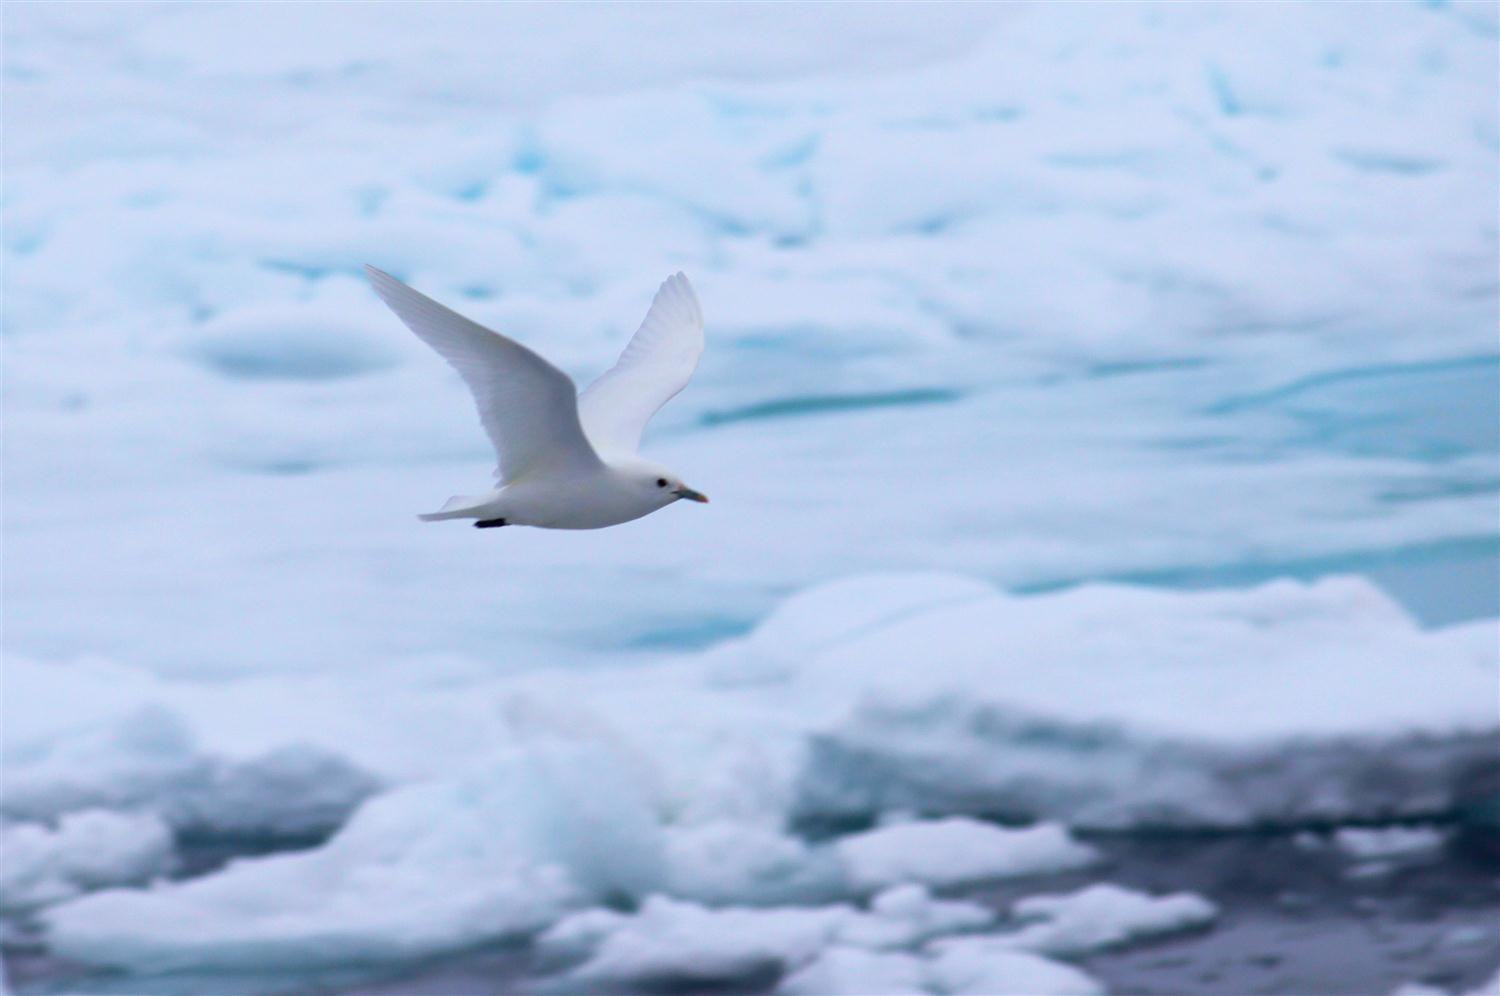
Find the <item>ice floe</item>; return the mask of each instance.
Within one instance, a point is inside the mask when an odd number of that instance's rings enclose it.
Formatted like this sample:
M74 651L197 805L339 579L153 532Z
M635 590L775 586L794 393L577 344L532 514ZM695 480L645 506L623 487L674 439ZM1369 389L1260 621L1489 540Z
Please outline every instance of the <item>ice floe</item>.
M718 906L780 906L856 898L891 887L948 886L1087 867L1095 856L1065 825L1230 827L1459 812L1484 803L1482 771L1493 757L1497 721L1485 697L1494 687L1496 646L1484 624L1427 632L1367 583L1350 579L1212 593L1102 587L1020 597L920 574L838 583L798 598L821 605L824 637L781 624L712 649L621 669L480 676L459 668L460 685L425 677L374 686L402 690L371 713L365 693L305 699L282 736L316 744L334 730L360 766L291 765L238 796L237 811L266 814L259 790L290 799L340 782L327 771L370 769L387 782L329 842L309 852L243 860L201 879L97 894L53 907L47 920L59 949L80 960L145 967L273 959L290 965L381 951L395 958L533 932L594 901L662 895L649 916L706 933ZM1098 885L1073 896L1024 902L1016 912L1045 918L1020 930L1040 951L1075 951L1205 922L1213 908L1190 896L1153 899ZM205 697L199 688L114 670L111 678L182 729L214 730L230 701L256 710L256 694ZM185 732L150 757L173 777L110 799L153 806L167 822L200 811L201 782L174 773L205 761ZM52 761L15 767L22 799L54 799L59 813L101 801L72 787L80 769ZM655 969L626 929L589 971L612 977ZM797 826L863 815L886 823L824 841L797 836ZM395 722L419 731L446 715L449 729L394 753L374 728ZM725 949L723 964L798 967L806 959L756 947ZM50 717L40 757L73 756L62 711ZM909 894L897 890L842 927L840 943L859 943L849 932ZM798 946L828 925L816 917L774 938ZM996 815L1059 822L1005 828L973 818ZM273 742L256 738L258 756L277 756Z
M6 902L37 911L61 954L142 971L405 960L566 926L581 938L574 956L598 980L681 974L695 958L652 943L669 931L713 973L806 991L1098 992L1098 983L1001 935L1132 939L1131 917L1179 923L1191 901L1091 891L1026 907L1046 920L965 934L980 913L921 891L1083 862L1077 828L1328 826L1409 818L1494 819L1496 645L1494 615L1497 245L1490 205L1497 183L1492 4L1297 4L652 8L582 19L545 7L454 5L434 10L20 5L6 20L6 517L4 818L26 861L7 868ZM387 325L356 274L370 260L587 374L605 367L662 275L686 268L703 291L711 344L703 371L647 445L715 493L716 518L664 517L598 536L474 535L411 523L460 472L486 481L490 459L458 380ZM196 834L304 851L240 859L189 881L159 881ZM1337 838L1362 867L1418 844L1344 832ZM1407 603L1434 610L1423 627L1375 587L1404 572ZM1476 591L1455 612L1455 561ZM86 856L88 834L107 826L113 843Z
M1056 956L1077 956L1131 941L1210 925L1218 914L1214 904L1189 892L1155 897L1107 883L1098 883L1065 895L1035 895L1017 901L1010 910L1013 917L1023 921L1036 920L1005 940L1021 948Z
M1005 979L1007 987L1040 993L1090 993L1098 991L1081 972L1013 948L1002 951L964 949L961 937L922 946L932 938L966 934L992 925L995 913L972 903L934 900L922 886L904 885L877 894L864 911L850 906L714 910L654 897L634 916L594 910L568 917L541 938L542 950L585 960L567 974L571 980L652 985L762 984L780 978L778 993L933 992L980 992L979 986Z
M49 939L59 953L82 961L155 972L208 967L248 969L269 964L291 969L406 960L487 940L533 933L587 900L639 895L657 886L663 874L660 831L624 771L601 751L562 745L497 758L468 777L435 784L414 784L372 799L330 842L315 850L235 862L213 875L144 889L103 891L49 910Z
M1466 803L1496 751L1496 645L1489 622L1423 632L1395 604L1363 580L1331 579L1308 585L1279 582L1248 591L1196 593L1089 587L1035 599L991 597L900 618L822 653L806 672L816 683L863 680L864 696L850 717L814 737L797 804L804 814L851 814L900 809L1001 814L1095 826L1164 825L1241 826L1450 813Z
M4 741L6 762L1 778L0 813L14 820L50 820L84 809L152 811L177 830L192 833L293 838L322 835L338 827L361 801L376 791L380 781L335 753L307 745L295 732L263 751L227 757L205 749L181 708L169 705L162 695L162 685L147 674L99 661L45 664L12 656L5 661ZM221 718L217 710L198 716L209 728Z
M834 845L852 884L872 888L910 881L940 887L994 879L1062 871L1083 867L1098 859L1095 850L1071 838L1064 827L1052 823L1017 829L1006 829L959 816L941 820L894 824L839 839Z
M1427 826L1408 827L1394 826L1381 828L1344 827L1334 832L1333 841L1338 848L1359 861L1402 858L1432 853L1444 845L1448 835L1438 828Z
M142 884L172 869L173 845L171 829L155 814L86 809L64 814L54 828L41 823L7 823L0 827L0 848L5 854L0 866L0 912L14 913L58 902L84 892L114 886Z

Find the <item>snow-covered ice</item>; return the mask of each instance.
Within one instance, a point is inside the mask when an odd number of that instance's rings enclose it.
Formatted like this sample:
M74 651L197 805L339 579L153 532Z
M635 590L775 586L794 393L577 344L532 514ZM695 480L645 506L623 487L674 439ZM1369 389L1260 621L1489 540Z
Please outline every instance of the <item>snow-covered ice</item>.
M458 685L424 676L377 679L388 700L372 713L356 678L349 699L303 697L304 730L283 725L283 736L311 744L335 730L351 752L350 766L397 785L373 797L329 843L307 852L243 860L201 879L89 896L52 908L47 918L57 949L80 960L145 968L272 961L286 965L407 957L536 932L566 913L612 897L667 896L620 938L699 928L692 903L822 903L902 883L950 886L1088 866L1094 854L1057 824L1005 829L962 817L894 822L820 844L788 833L809 811L994 810L1124 824L1132 820L1235 826L1267 820L1365 818L1398 808L1445 812L1465 804L1468 780L1494 751L1496 719L1485 697L1495 684L1496 648L1484 624L1426 632L1367 583L1349 580L1203 593L1097 588L1019 597L949 583L964 596L930 603L896 596L903 579L887 576L806 594L836 618L842 589L855 626L829 620L830 642L794 652L765 634L631 668L462 677ZM1029 928L1041 949L1108 943L1205 920L1202 899L1133 897L1101 886L1061 902L1055 921ZM266 748L261 740L239 743L223 720L255 724L256 678L212 687L111 671L186 730L224 739L220 751ZM728 975L789 970L820 949L824 921L812 918L766 947L731 947L715 957ZM656 955L622 938L588 971L602 978L657 971ZM392 752L382 733L392 725L420 731L446 708L447 736ZM1237 723L1229 727L1170 708L1193 700L1235 704ZM778 666L745 683L740 665L770 646ZM1306 707L1306 697L1348 689L1335 713ZM857 734L862 762L830 768L831 743L847 755ZM866 591L885 589L885 615L870 613ZM843 809L825 805L835 776Z
M783 980L776 992L788 996L852 996L924 994L948 994L952 996L992 996L1001 992L1042 996L1098 996L1106 990L1080 969L1041 956L990 944L986 938L966 937L947 939L937 949L918 955L841 946L827 947L817 958Z
M860 994L882 993L892 996L919 996L930 991L925 987L927 968L919 958L906 953L875 951L855 947L835 945L827 948L809 962L782 980L776 991L784 996L856 996Z
M1346 578L1305 585L1281 581L1246 591L1200 593L1090 586L1035 599L994 596L902 616L816 656L806 673L815 687L860 681L867 687L854 711L815 736L797 805L804 815L871 813L889 809L1001 813L1103 827L1150 825L1234 826L1445 814L1479 800L1465 795L1496 754L1497 645L1492 622L1480 622L1424 632L1391 600L1364 581Z
M1098 883L1066 895L1037 895L1024 898L1013 905L1011 915L1022 921L1035 920L1007 939L1018 947L1050 955L1076 956L1137 939L1207 926L1218 915L1214 904L1197 895L1185 893L1154 897L1107 883Z
M1051 996L1098 996L1105 991L1102 985L1075 967L1014 948L996 938L967 937L944 939L932 946L929 976L936 984L931 991L969 996L984 996L996 993L1045 993Z
M672 986L757 982L782 977L776 991L791 994L980 992L1011 991L1063 996L1101 991L1084 973L1011 946L1005 950L968 946L966 935L991 925L995 913L971 903L933 900L923 887L906 884L878 894L864 911L845 905L821 907L713 910L653 897L634 916L594 910L565 919L541 938L542 948L573 959L588 955L567 977L576 982Z
M924 892L1068 866L1090 876L1081 828L1215 827L1487 818L1497 754L1500 361L1496 358L1497 20L1492 3L647 6L575 13L550 6L94 6L20 3L5 13L5 364L4 791L6 908L36 915L56 953L141 971L390 964L505 938L574 935L573 969L616 980L705 968L799 991L1099 992L1084 971L1014 946L1012 932L1132 939L1136 905L1172 923L1194 901L1081 890L1036 925L984 925L965 902ZM587 536L421 529L410 518L461 480L487 481L490 458L459 380L390 323L358 274L376 263L583 373L606 367L662 276L688 271L704 300L709 346L700 374L647 440L647 454L693 472L716 504ZM301 847L170 880L194 839ZM1407 836L1336 836L1351 855L1418 846Z
M837 938L841 925L857 914L848 907L713 910L656 897L648 900L636 915L614 917L604 930L595 932L593 952L572 974L576 979L658 985L673 984L705 985L745 979L769 979L808 962ZM556 928L571 942L580 932L565 920ZM586 928L598 927L598 921L591 918Z
M835 846L853 884L871 887L910 881L940 887L993 879L1069 870L1090 864L1098 857L1093 849L1070 838L1064 827L1052 823L1017 829L1006 829L959 816L943 820L894 824L840 839Z
M82 14L22 3L7 21L7 635L12 648L49 660L90 652L179 674L290 671L416 654L471 654L502 668L568 662L746 627L787 593L844 572L949 567L1019 586L1248 565L1265 575L1397 549L1494 542L1495 231L1481 205L1497 188L1489 8L1387 4L1337 13L1311 5L1142 6L810 8L729 28L710 10L613 15L586 29L554 14L473 10L425 18L284 11L281 27L220 8ZM701 471L729 518L674 516L591 542L507 536L502 572L492 543L413 530L408 516L462 474L486 481L488 457L460 382L389 322L357 273L372 260L556 356L573 372L603 369L660 277L685 267L708 302L711 347L698 381L666 415L654 455ZM576 59L581 30L632 39ZM485 597L445 598L451 579L475 577ZM1462 397L1473 418L1443 419L1433 399ZM243 38L270 31L283 40L250 58Z
M156 815L85 809L67 813L54 828L38 823L7 823L0 826L0 850L5 854L0 866L0 911L12 913L61 901L87 891L112 886L142 884L169 870L174 847L170 828Z
M1394 826L1381 828L1346 827L1338 829L1333 836L1334 842L1339 849L1359 861L1401 858L1430 853L1442 847L1447 837L1443 831L1429 826L1408 827Z
M51 942L64 957L152 972L209 966L245 970L258 967L309 968L410 959L483 941L532 933L588 899L640 896L658 884L663 872L660 831L625 772L604 752L570 745L540 746L516 755L499 757L467 777L395 790L369 802L329 843L315 850L234 862L216 874L141 890L107 890L52 909L47 915Z
M1390 996L1449 996L1449 991L1439 987L1417 982L1413 982L1402 985L1392 992ZM1500 972L1496 972L1495 976L1482 983L1476 988L1464 992L1462 996L1493 996L1500 993Z
M341 824L361 801L376 791L380 782L336 753L302 743L285 713L258 717L270 724L274 739L266 749L227 757L206 750L182 713L159 698L159 684L146 672L96 660L43 663L13 656L6 659L3 739L5 766L0 775L0 813L17 820L51 820L91 808L151 811L180 831L289 837L325 833ZM233 703L220 712L200 713L200 730L219 729Z

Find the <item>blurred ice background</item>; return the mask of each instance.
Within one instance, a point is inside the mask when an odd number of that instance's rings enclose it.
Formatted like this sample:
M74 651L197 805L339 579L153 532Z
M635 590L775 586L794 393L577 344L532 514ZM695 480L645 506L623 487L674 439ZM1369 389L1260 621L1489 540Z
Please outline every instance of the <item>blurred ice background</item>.
M4 855L0 891L11 985L33 992L324 992L406 978L388 992L467 992L439 966L465 956L485 988L701 986L811 993L1093 993L1119 968L1089 958L1166 933L1231 930L1225 896L1144 887L1118 842L1180 832L1285 831L1287 869L1322 853L1358 883L1492 831L1500 811L1500 346L1497 342L1497 6L1484 2L958 5L11 4L4 6ZM422 527L412 514L486 479L492 460L459 380L384 311L358 272L372 262L590 378L612 361L665 274L687 270L708 313L709 350L694 385L659 417L646 446L715 499L591 534ZM1451 923L1438 902L1445 989L1471 988L1500 961L1500 930ZM1432 952L1349 985L1431 984ZM1494 861L1469 883L1496 909Z

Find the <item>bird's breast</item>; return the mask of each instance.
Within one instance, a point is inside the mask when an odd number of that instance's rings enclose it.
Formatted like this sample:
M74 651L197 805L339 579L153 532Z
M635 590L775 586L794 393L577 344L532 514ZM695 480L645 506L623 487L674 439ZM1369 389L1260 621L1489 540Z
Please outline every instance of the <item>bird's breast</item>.
M623 523L641 517L662 506L634 489L623 486L606 473L591 477L519 482L507 489L511 513L506 517L516 524L559 529L595 529Z

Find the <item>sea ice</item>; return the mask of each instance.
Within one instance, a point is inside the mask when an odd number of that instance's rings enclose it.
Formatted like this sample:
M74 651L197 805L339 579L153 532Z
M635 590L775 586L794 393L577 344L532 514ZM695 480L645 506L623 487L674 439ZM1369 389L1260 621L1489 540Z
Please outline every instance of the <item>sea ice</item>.
M1218 916L1214 903L1192 893L1180 893L1156 897L1108 883L1097 883L1065 895L1036 895L1016 901L1010 912L1020 921L1037 920L1004 939L1015 946L1048 955L1075 957L1140 939L1207 926Z
M279 734L291 743L330 737L391 780L331 841L314 851L242 861L195 881L89 896L53 908L49 918L58 949L80 960L126 965L239 963L266 955L295 965L374 949L403 958L543 929L569 911L610 896L666 895L652 916L697 931L713 916L683 899L735 906L825 902L909 883L942 885L1085 866L1094 855L1057 823L1006 829L961 814L1004 812L1080 823L1238 826L1265 819L1370 817L1398 806L1443 809L1464 800L1473 767L1491 757L1496 720L1484 703L1493 684L1495 647L1484 625L1425 632L1365 582L1277 583L1239 592L1181 592L1103 586L1021 598L948 583L957 598L922 599L930 574L872 584L839 583L821 597L830 639L782 657L752 683L723 679L726 659L778 650L772 635L629 668L492 674L459 666L414 679L369 677L369 688L402 688L401 695L325 697L314 682ZM1192 898L1158 900L1106 890L1081 894L1025 936L1059 947L1133 937L1115 914L1188 922L1203 912ZM273 685L227 684L211 695L189 684L141 678L158 711L273 758L275 739L239 740L233 724L284 701ZM887 824L814 845L789 834L797 819L819 814L893 815L946 810L953 816ZM879 914L900 890L841 925L840 943L910 944L928 928ZM17 765L30 798L88 799L73 792L79 764ZM725 951L724 965L795 965L755 947ZM640 949L621 940L597 971L628 975ZM282 795L312 790L323 767L290 765ZM176 773L170 789L130 797L160 799L163 815L189 811ZM272 814L265 787L240 795L245 813ZM203 758L171 738L167 769ZM338 944L309 947L305 937L339 924ZM881 590L890 616L869 613L866 591ZM394 751L389 726L423 732ZM646 929L631 919L609 934ZM57 732L35 742L71 743ZM474 756L498 759L473 771ZM1219 721L1233 702L1235 725ZM844 604L857 625L840 625ZM429 910L420 925L406 910Z
M1450 996L1449 991L1439 987L1419 982L1408 982L1392 991L1391 996ZM1500 970L1495 975L1483 982L1474 989L1462 991L1463 996L1497 996L1500 992Z
M783 979L775 991L786 996L870 996L877 993L883 996L922 996L932 991L926 986L927 968L922 959L910 954L836 945L823 949L814 959Z
M1003 937L956 937L941 939L930 944L925 952L930 959L929 975L936 984L934 991L947 994L966 994L970 996L990 996L997 993L1048 994L1052 996L1103 996L1104 987L1079 969L1008 945Z
M941 820L898 823L841 838L834 846L853 885L869 888L909 882L945 887L986 880L1062 871L1083 867L1098 859L1094 849L1072 839L1065 828L1054 823L1019 829L1004 828L960 816Z
M1497 186L1492 11L1454 5L1109 6L870 8L755 16L669 9L582 25L528 8L453 9L419 19L393 7L371 17L287 8L269 22L219 8L70 13L32 4L8 21L6 263L7 642L48 661L89 653L191 676L353 669L409 655L462 654L508 668L602 657L742 632L786 594L841 574L940 566L1020 586L1219 569L1321 573L1323 561L1493 542L1493 443L1421 452L1367 441L1404 435L1362 407L1388 395L1361 381L1447 371L1474 382L1472 427L1493 390L1496 238L1483 210ZM701 281L712 345L698 380L650 443L675 465L701 466L735 500L733 537L717 521L650 526L592 546L504 537L507 571L495 570L495 545L413 529L408 518L460 471L484 482L488 463L460 382L386 327L356 271L372 260L587 373L608 365L639 288L681 267ZM1354 375L1331 423L1316 393ZM293 50L243 44L260 36L300 40ZM525 49L497 79L498 45Z
M814 848L799 839L763 826L721 819L698 823L667 826L664 831L671 895L700 902L764 905L825 900L840 896L848 886L843 869L831 848Z
M5 858L0 863L0 912L17 913L65 900L83 892L114 886L142 884L170 870L173 856L172 830L155 814L87 809L65 814L54 828L39 823L7 823L0 827L0 848Z
M1496 750L1498 721L1493 708L1498 649L1488 621L1427 632L1364 580L1336 577L1308 585L1283 581L1244 591L1188 592L1093 585L1038 598L996 596L901 616L816 655L801 676L814 689L857 683L864 693L853 713L813 738L796 805L804 815L848 815L897 810L998 813L1089 826L1174 825L1231 826L1446 813L1466 800Z
M973 903L934 899L922 886L906 885L881 892L864 911L847 905L800 907L711 909L658 896L650 897L636 914L627 916L603 910L588 910L565 918L539 938L543 952L559 958L586 958L570 972L573 979L636 985L702 985L769 981L790 973L783 985L789 992L808 992L819 986L838 985L840 993L881 973L900 985L920 986L925 976L921 960L906 954L931 938L981 929L993 924L995 913Z
M217 710L185 709L172 693L192 690L171 687L143 672L96 660L47 664L11 656L4 661L4 767L1 776L0 811L13 820L52 820L69 812L93 808L155 812L176 830L200 833L295 838L326 833L339 826L359 803L378 789L379 780L331 751L312 747L295 732L265 749L240 756L224 756L205 749L186 713L197 710L198 727L213 727L223 718Z
M944 994L948 996L991 996L1014 993L1029 996L1102 996L1105 988L1078 968L1028 952L1004 946L989 936L943 938L917 954L835 945L824 950L812 961L784 979L776 991L791 996L869 996L873 994Z
M764 928L744 907L866 898L888 906L922 898L898 883L967 881L1005 864L983 841L1018 832L944 816L1121 828L1316 823L1478 813L1499 741L1494 620L1426 630L1364 580L1259 581L1493 558L1495 529L1495 229L1498 178L1493 4L1122 4L646 8L583 20L544 6L306 7L18 5L6 15L4 816L57 834L91 809L180 831L331 840L303 853L236 861L199 879L76 897L45 913L61 954L146 969L404 959L534 931L612 898L640 899L692 940L730 906L763 941L717 952L723 964L809 971L801 983L972 991L1098 991L1078 970L972 936L861 955L843 935L908 939L930 928L852 907ZM490 462L459 379L392 332L356 274L370 260L587 374L609 365L643 286L685 268L702 290L711 342L702 372L647 444L665 462L699 468L725 517L658 517L594 538L419 530L410 519L462 473L485 482ZM634 916L586 914L621 972L679 961L632 944ZM901 814L925 820L813 844L794 833ZM1486 578L1459 619L1493 612ZM1244 590L1162 591L1107 578ZM90 872L56 889L120 884Z
M1346 827L1336 830L1332 838L1337 847L1358 861L1402 858L1434 852L1442 847L1448 836L1439 828L1427 826L1411 827L1396 826L1380 828Z
M618 983L704 985L750 979L768 980L807 963L836 938L840 927L854 912L843 906L799 908L713 910L657 896L649 898L634 916L608 920L606 933L597 930L606 923L590 914L582 931L565 920L556 927L570 945L581 935L595 933L597 946L589 958L572 972L575 979Z
M904 884L886 889L870 898L868 915L849 918L839 932L840 941L861 947L875 949L912 947L932 937L982 929L992 924L997 917L993 910L969 901L934 899L924 885Z
M85 962L151 971L213 966L243 969L270 964L289 969L409 959L486 940L533 933L588 900L641 894L659 885L663 872L659 829L627 775L607 754L575 746L540 744L499 757L447 782L416 783L368 801L333 839L317 850L239 861L208 877L156 885L147 890L109 890L49 909L46 918L49 939L57 952Z

